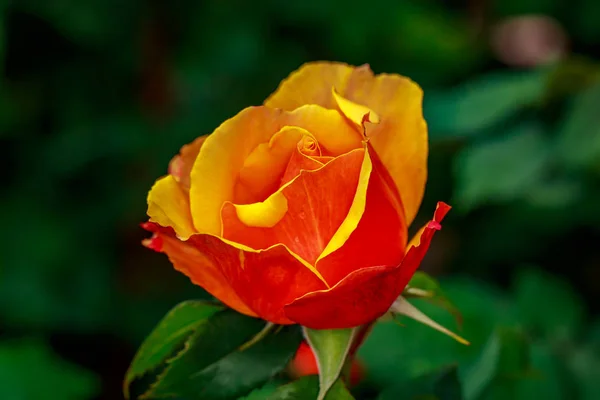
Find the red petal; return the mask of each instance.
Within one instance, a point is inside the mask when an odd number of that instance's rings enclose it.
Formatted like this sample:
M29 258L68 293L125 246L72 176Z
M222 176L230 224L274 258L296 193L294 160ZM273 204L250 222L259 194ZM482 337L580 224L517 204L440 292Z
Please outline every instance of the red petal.
M386 183L386 170L382 168L374 154L370 151L373 168L367 189L365 210L356 228L341 248L317 261L316 268L330 285L334 285L349 274L361 268L372 266L391 266L398 265L404 256L407 239L407 229L399 197L392 191Z
M440 228L439 224L450 208L447 204L439 202L432 222L425 228L421 236L419 245L409 249L401 264L396 267L385 266L364 268L353 272L347 276L331 289L310 293L285 306L285 314L292 320L302 325L315 329L331 329L352 327L368 323L381 316L387 311L392 303L400 294L420 264L429 247L433 234Z
M208 292L228 306L244 314L254 316L256 315L236 293L219 267L219 265L210 260L196 248L191 245L189 241L182 241L176 238L173 229L159 226L158 224L149 222L142 224L143 228L153 233L153 237L143 242L143 244L152 249L166 254L176 270L180 271L189 277L193 283L202 287Z
M213 265L218 266L229 284L244 303L260 317L271 322L279 324L289 324L293 322L286 317L283 310L284 306L305 293L326 288L325 284L305 265L296 258L282 244L259 252L241 249L214 236L205 234L193 235L189 240L193 246L205 256ZM184 272L190 277L199 272L195 268Z

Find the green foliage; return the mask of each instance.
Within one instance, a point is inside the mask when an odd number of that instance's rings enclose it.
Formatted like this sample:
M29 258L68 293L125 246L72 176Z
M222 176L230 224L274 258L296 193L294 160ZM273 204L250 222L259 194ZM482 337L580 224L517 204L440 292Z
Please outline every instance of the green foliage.
M402 326L390 322L377 324L358 355L366 364L369 384L384 389L383 393L401 393L397 382L407 382L417 388L423 376L434 376L437 372L456 364L462 395L451 398L470 400L483 399L529 399L533 395L551 399L566 399L575 391L582 393L583 398L593 398L597 385L591 382L598 377L594 370L600 360L598 330L592 330L585 341L580 341L583 310L577 294L567 285L536 269L523 269L516 274L512 293L503 293L476 282L453 279L442 283L449 298L464 315L464 331L472 342L471 346L462 346L452 341L433 337L435 332L408 321ZM427 310L428 314L444 323L450 323L451 319L442 309L423 303L420 307ZM541 309L543 302L549 302L548 307ZM433 386L428 386L431 393Z
M560 152L560 155L569 166L580 168L592 168L600 172L600 127L600 116L597 111L600 100L600 83L596 83L577 96L563 122L561 129L561 135L557 146Z
M20 340L7 340L0 343L0 385L2 398L9 400L22 400L88 399L97 394L99 387L99 381L93 374L69 362L64 361L53 352L44 342L37 339L22 339Z
M214 399L236 399L263 385L267 380L283 369L294 353L300 343L301 335L297 325L261 333L266 323L258 319L247 317L230 310L221 310L217 307L197 302L187 302L178 306L162 320L140 349L127 376L126 385L142 375L149 374L141 384L133 387L131 398L150 399L172 397ZM260 334L260 341L252 340Z
M483 398L513 398L518 395L513 381L525 374L529 368L529 350L527 341L523 333L515 329L504 328L495 330L482 350L480 358L463 372L464 386L464 394L465 400L471 400Z
M585 308L580 298L569 285L553 276L535 269L520 269L517 274L514 287L515 300L520 313L520 320L527 324L528 329L542 337L557 340L562 340L576 336L582 329L584 320ZM540 307L541 302L545 303L544 307Z
M202 324L206 324L211 316L224 308L216 305L198 301L186 301L173 308L159 323L152 333L148 336L138 351L127 373L124 385L126 397L129 397L129 386L134 379L142 377L146 373L155 369L162 364L187 342L190 337L199 329Z
M462 391L456 367L450 366L423 375L411 380L399 382L383 391L378 398L378 400L388 400L401 399L414 400L421 399L444 400L462 400Z
M526 123L516 128L513 132L507 132L503 137L475 144L465 148L458 154L455 162L456 174L456 192L454 202L464 211L488 203L506 202L525 196L534 185L545 177L551 158L550 145L543 135L543 131L539 125L534 123Z
M468 137L479 134L483 130L491 128L514 116L518 112L535 105L539 102L545 92L548 74L545 70L525 72L502 72L486 75L451 90L428 94L425 98L424 111L425 115L428 120L432 138L437 139L447 139Z

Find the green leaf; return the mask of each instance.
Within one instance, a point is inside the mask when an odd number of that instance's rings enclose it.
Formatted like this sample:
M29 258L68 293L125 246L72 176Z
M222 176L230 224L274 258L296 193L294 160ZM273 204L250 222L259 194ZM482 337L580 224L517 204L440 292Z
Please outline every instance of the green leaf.
M470 343L466 340L437 323L431 319L411 304L404 298L401 296L390 306L390 311L395 314L407 316L417 321L451 337L460 343L467 345Z
M413 297L422 298L426 301L439 306L451 313L455 318L460 326L462 319L460 312L444 294L437 280L425 273L426 272L417 271L413 276L403 293L403 298L409 298Z
M384 390L377 399L379 400L416 399L451 400L462 400L462 390L456 366L449 366L417 377L413 379L404 380L397 384Z
M97 395L99 388L99 383L96 377L89 372L60 358L43 342L33 339L20 339L0 342L0 377L1 399L20 400L89 399Z
M318 364L320 388L318 398L320 400L324 399L328 391L339 377L348 355L358 328L322 330L316 330L307 328L303 328L305 337L307 341L314 353Z
M253 389L259 387L284 368L294 354L302 339L302 335L298 326L288 326L265 333L264 329L268 324L261 320L248 317L227 309L213 315L197 328L187 340L183 349L174 357L168 361L168 365L150 388L142 397L149 399L164 397L174 397L212 399L235 399L248 393ZM260 340L254 341L256 335L263 336Z
M600 82L585 90L577 96L560 129L557 148L561 157L567 165L582 168L600 168L600 115L598 112L598 104L600 104Z
M523 109L541 100L545 90L548 72L544 70L523 73L511 72L502 72L490 74L469 82L448 92L429 93L424 99L424 114L427 120L432 139L462 138L477 134L484 130L492 127Z
M454 203L466 211L484 203L514 200L527 195L532 188L544 177L552 157L550 145L544 136L541 126L531 123L524 123L513 131L501 137L464 148L455 159L455 171L456 187Z
M125 377L124 388L125 397L129 399L129 387L135 378L139 378L161 365L193 334L195 330L214 314L224 307L205 302L189 300L179 304L170 311L160 322L140 347L133 360Z
M251 393L246 396L240 398L239 400L262 400L266 399L270 396L277 391L279 385L275 382L269 382L260 388L254 389Z
M277 391L266 399L268 400L315 400L319 394L319 379L315 376L307 376L289 384L282 386L276 390ZM325 400L352 400L354 399L341 380L337 379L323 399Z
M512 328L498 328L490 337L478 361L462 373L462 378L465 400L473 400L478 399L485 393L492 395L497 398L512 398L516 397L517 387L515 380L525 377L530 371L529 344L524 334L520 330Z
M517 273L513 289L518 310L524 325L542 337L563 340L571 338L581 329L585 315L585 308L583 301L567 283L538 269L526 268L520 268ZM545 305L540 308L540 304Z
M572 377L561 359L561 357L554 353L551 347L545 343L533 343L530 348L531 366L533 371L532 376L528 379L520 380L517 384L518 399L527 399L542 398L546 400L558 400L570 398L571 381Z

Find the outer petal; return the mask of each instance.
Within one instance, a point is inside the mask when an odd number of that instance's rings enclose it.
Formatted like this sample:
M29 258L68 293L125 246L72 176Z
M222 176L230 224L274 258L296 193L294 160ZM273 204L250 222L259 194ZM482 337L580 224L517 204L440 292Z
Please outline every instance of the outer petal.
M344 120L337 112L314 105L308 105L291 112L262 107L249 107L233 118L225 122L211 135L206 139L191 171L191 186L190 190L191 210L194 225L198 232L219 235L221 231L220 211L224 201L234 201L234 190L237 177L246 159L259 144L269 142L271 136L285 126L297 126L310 132L322 146L323 151L337 155L361 146L361 138Z
M195 233L195 229L192 224L192 220L189 208L189 198L187 192L176 182L175 177L171 175L167 175L156 182L150 191L147 198L148 208L147 212L151 222L155 222L162 226L173 228L178 237L185 239Z
M183 273L189 277L193 283L204 288L208 292L228 306L241 313L252 316L258 315L246 305L235 292L218 265L189 243L177 239L170 228L165 228L153 223L147 223L142 225L146 230L154 232L154 236L150 239L144 242L146 246L156 251L161 252L166 254L176 270Z
M223 231L224 238L258 249L264 249L281 242L309 263L313 264L346 217L355 196L356 191L365 153L364 149L356 149L335 159L316 171L303 171L292 181L252 210L260 216L257 222L264 220L270 220L272 215L279 216L279 210L271 204L280 202L270 200L285 197L285 212L276 223L268 227L252 223L248 216L240 214L247 206L238 206L227 202L222 209Z
M356 68L344 64L317 62L304 65L281 84L276 92L264 102L266 106L292 110L304 104L317 104L333 109L338 108L332 93L332 86L344 98L373 110L380 118L379 125L370 125L367 132L372 144L390 173L401 195L408 223L412 222L422 200L427 174L426 166L428 149L427 144L427 127L422 115L422 90L412 81L398 75L381 74L375 77L367 65Z
M226 280L245 304L260 317L271 322L279 324L287 324L294 323L284 315L283 307L297 298L308 292L325 289L327 287L311 269L294 255L284 245L277 245L263 251L256 251L211 235L200 234L190 237L190 243L210 261L211 265L218 266ZM197 267L183 272L193 280L201 272Z
M169 164L169 174L173 176L178 183L186 190L189 190L190 184L190 173L196 158L204 142L208 135L204 135L195 139L194 141L182 147L179 154L172 158Z
M305 104L317 104L330 109L336 109L336 104L332 94L332 88L346 98L345 90L355 68L343 63L317 62L305 64L295 71L287 78L283 80L277 89L264 103L267 107L280 108L287 110L293 110Z
M440 222L451 207L443 203L439 203L433 219L423 231L418 246L410 248L399 266L386 266L363 268L351 273L330 289L309 293L285 307L285 314L292 320L302 325L315 329L331 329L352 327L370 322L384 314L393 302L400 294L420 264L429 247L432 238L435 232L441 228Z
M364 162L358 187L350 211L334 237L320 256L316 264L317 269L330 285L335 285L343 278L354 271L368 266L398 265L402 259L407 239L407 228L402 209L402 205L396 192L393 183L387 182L389 178L373 150L366 146L369 150Z

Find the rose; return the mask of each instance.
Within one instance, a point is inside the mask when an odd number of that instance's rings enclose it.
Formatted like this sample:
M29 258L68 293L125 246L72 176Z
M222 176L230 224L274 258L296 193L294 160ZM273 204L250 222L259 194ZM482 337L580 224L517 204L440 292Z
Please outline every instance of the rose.
M397 75L373 75L368 66L355 67L334 63L310 63L292 74L262 106L247 108L225 122L210 135L201 137L183 148L169 165L169 174L156 182L148 196L149 221L142 226L155 234L144 245L166 254L175 267L222 302L242 313L280 324L298 323L316 329L353 327L367 323L383 315L400 294L419 265L439 224L450 207L440 202L433 218L407 246L407 229L417 213L426 183L427 131L422 115L422 91L414 82Z

